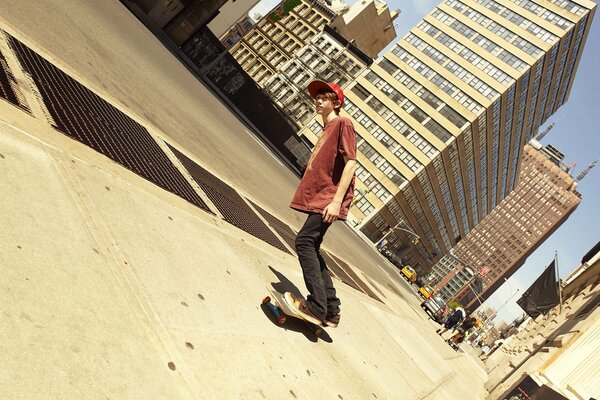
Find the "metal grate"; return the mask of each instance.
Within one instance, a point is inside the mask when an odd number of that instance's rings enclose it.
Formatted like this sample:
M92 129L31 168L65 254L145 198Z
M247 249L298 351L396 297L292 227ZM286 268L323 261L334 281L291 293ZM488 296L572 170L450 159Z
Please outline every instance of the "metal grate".
M361 291L362 291L370 297L382 303L382 301L359 277L348 265L340 259L334 255L332 256L338 264L351 279L359 286Z
M371 285L371 287L373 287L381 297L386 298L385 294L381 291L377 285L368 275L364 275L364 277Z
M344 269L339 266L328 252L321 250L321 254L325 261L329 270L339 279L344 283L353 288L364 293L360 287L354 281L344 270Z
M0 97L4 98L14 105L19 107L24 110L29 112L30 110L22 94L3 54L0 51Z
M285 246L273 233L269 228L247 204L241 196L232 188L220 180L183 154L169 145L172 151L182 163L216 207L224 217L226 221L273 246L289 254L290 253Z
M403 298L405 298L404 297L400 291L395 287L392 284L388 283L387 286L390 289L397 295Z
M50 113L52 125L69 136L89 146L158 186L181 197L206 211L211 211L169 159L145 128L95 94L11 36L10 43L24 68L36 84L43 101Z
M269 224L286 242L290 247L290 248L295 249L295 240L297 233L292 230L289 226L260 207L255 204L254 202L250 201L252 205L263 217Z

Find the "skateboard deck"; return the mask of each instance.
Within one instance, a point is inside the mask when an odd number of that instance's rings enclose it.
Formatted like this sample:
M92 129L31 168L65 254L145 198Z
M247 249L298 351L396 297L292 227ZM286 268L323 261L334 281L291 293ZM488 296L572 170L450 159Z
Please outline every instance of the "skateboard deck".
M306 319L296 311L296 309L287 302L284 294L267 287L269 295L263 299L262 304L266 304L275 316L279 325L284 324L288 316L301 320L308 324L311 327L315 334L319 335L322 331L321 327Z

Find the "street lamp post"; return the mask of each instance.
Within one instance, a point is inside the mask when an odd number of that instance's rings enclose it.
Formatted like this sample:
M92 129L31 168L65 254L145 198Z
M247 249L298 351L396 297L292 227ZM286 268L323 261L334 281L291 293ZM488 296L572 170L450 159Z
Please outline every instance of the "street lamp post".
M513 297L518 294L520 289L518 287L515 292L496 310L494 312L490 320L493 320L497 316L499 311L505 306L506 306L509 301L512 300ZM507 278L504 278L505 282L507 282Z
M409 233L415 236L417 240L421 240L420 236L418 235L414 232L408 229L398 226L402 223L404 223L408 226L404 221L405 220L401 220L393 227L380 239L375 243L376 248L377 247L379 243L380 243L395 230L398 229Z
M494 310L494 312L491 317L488 317L485 322L484 326L482 327L482 331L481 335L482 337L486 335L491 330L494 325L493 321L497 316L499 311L519 292L519 288L517 288L515 292L496 310Z

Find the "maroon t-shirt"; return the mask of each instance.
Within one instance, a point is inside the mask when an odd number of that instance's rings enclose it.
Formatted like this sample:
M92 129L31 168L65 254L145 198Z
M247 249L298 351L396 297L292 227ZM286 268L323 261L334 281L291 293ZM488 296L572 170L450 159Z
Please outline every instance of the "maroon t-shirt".
M290 205L294 209L305 212L322 213L325 207L330 204L336 193L342 174L345 165L344 156L352 160L356 160L356 135L351 120L345 117L337 117L325 124L323 131L316 144L304 174ZM342 202L338 219L345 220L354 195L355 178L353 177Z

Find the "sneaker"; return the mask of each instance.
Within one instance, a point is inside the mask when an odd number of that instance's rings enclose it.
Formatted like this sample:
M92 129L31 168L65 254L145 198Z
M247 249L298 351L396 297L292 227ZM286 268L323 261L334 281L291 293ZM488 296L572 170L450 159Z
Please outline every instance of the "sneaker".
M336 314L336 315L328 317L327 316L325 322L324 320L324 325L329 327L336 328L339 324L340 319L341 315L340 314Z
M307 305L305 300L297 298L290 292L285 292L284 297L289 306L293 308L293 310L299 314L303 319L316 325L321 325L322 321L316 316L311 312Z

